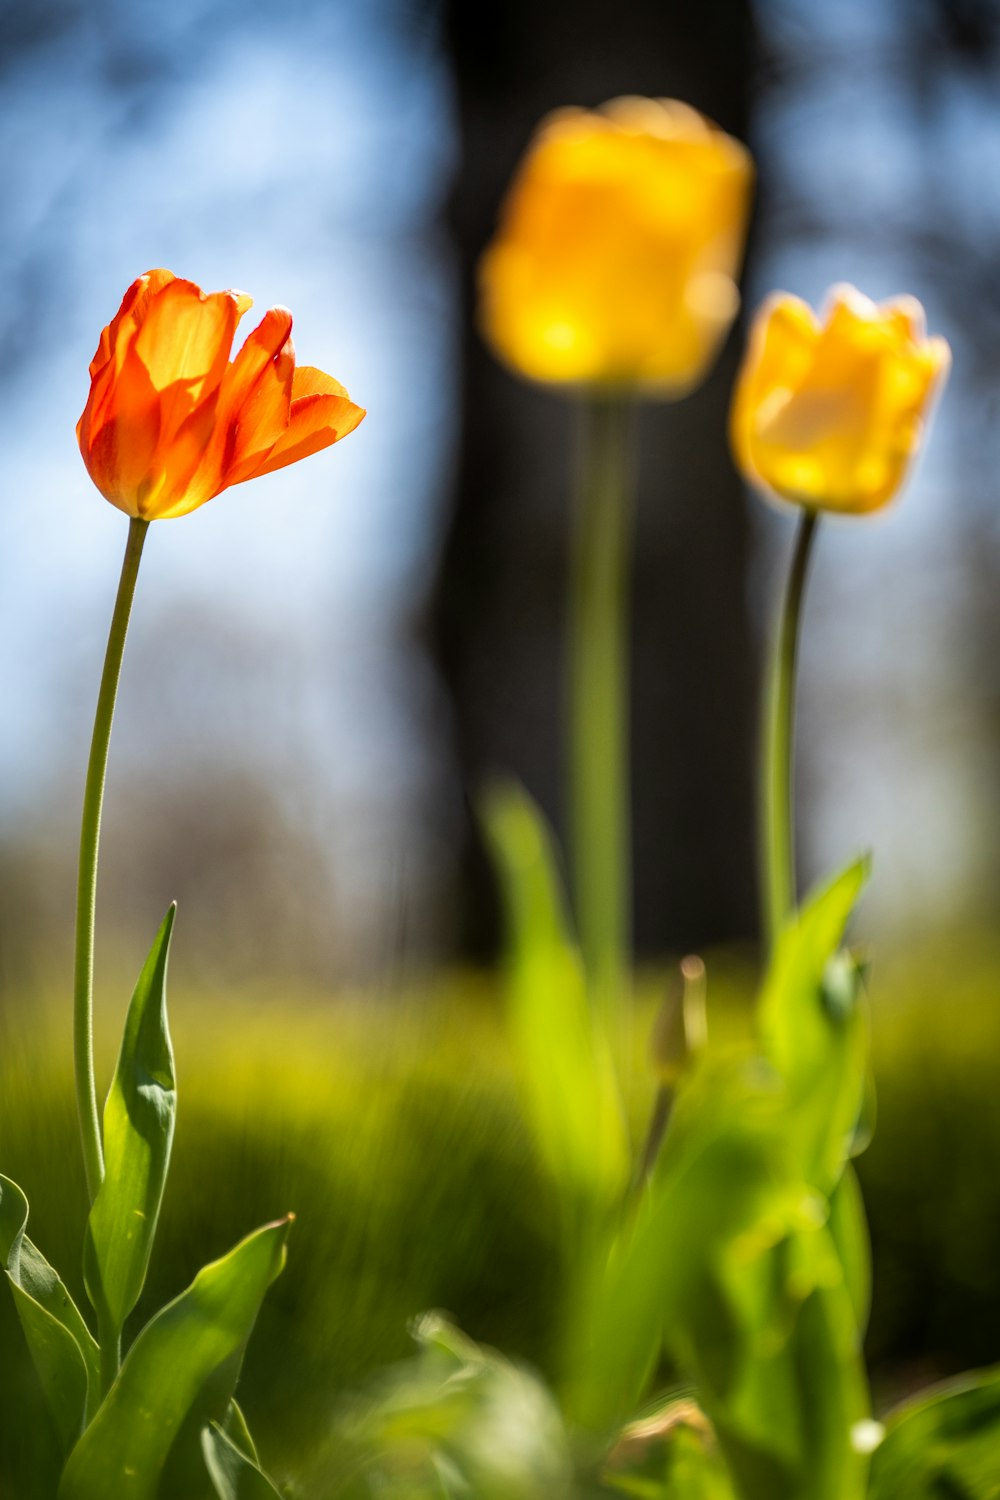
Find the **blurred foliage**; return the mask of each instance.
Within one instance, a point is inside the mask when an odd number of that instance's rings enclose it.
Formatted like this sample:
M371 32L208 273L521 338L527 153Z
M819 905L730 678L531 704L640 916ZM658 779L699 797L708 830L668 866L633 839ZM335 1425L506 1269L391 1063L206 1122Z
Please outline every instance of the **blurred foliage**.
M410 1321L428 1307L444 1307L475 1339L502 1346L509 1360L555 1374L551 1311L563 1282L562 1217L523 1120L492 980L457 973L430 986L330 1000L320 992L226 994L175 988L173 1025L181 1096L173 1170L146 1288L132 1328L187 1284L200 1265L256 1225L292 1209L298 1216L289 1251L296 1274L279 1279L265 1301L240 1388L243 1405L276 1478L290 1477L296 1452L322 1449L336 1417L347 1434L358 1413L345 1399L387 1365L411 1358ZM1000 1349L1000 1194L995 1171L1000 1135L994 1060L1000 1052L1000 951L972 938L937 948L931 943L874 969L872 984L878 1130L859 1167L875 1244L873 1322L869 1341L877 1408L936 1375L995 1360ZM86 1200L75 1132L64 994L46 985L8 1000L0 1027L0 1157L8 1173L31 1190L33 1235L84 1306L79 1254ZM717 1038L746 1030L751 970L737 955L710 959L710 1024ZM636 1075L642 1077L646 1040L664 980L652 973L641 984ZM15 1330L0 1322L0 1411L17 1374ZM0 1473L17 1473L19 1433L0 1423ZM120 993L119 1023L129 986L104 983L104 1006ZM102 1046L101 1078L110 1079L113 1050ZM649 1100L637 1092L634 1124L643 1118ZM684 1428L678 1454L698 1436Z

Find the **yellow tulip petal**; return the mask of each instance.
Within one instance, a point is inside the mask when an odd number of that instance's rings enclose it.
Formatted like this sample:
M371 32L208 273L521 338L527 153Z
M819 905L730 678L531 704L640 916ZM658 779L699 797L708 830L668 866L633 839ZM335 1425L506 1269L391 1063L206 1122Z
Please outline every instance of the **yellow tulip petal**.
M811 507L859 514L880 508L896 493L921 442L930 403L946 372L950 355L943 339L926 339L923 309L912 297L895 298L878 306L851 286L836 286L829 294L821 323L801 300L781 293L765 302L754 323L733 399L730 428L734 456L746 478L773 494Z
M625 385L653 395L681 396L703 377L739 306L735 280L743 248L753 168L746 150L689 107L673 101L627 97L612 101L597 112L563 109L541 123L503 205L499 230L480 263L480 325L496 352L517 371L534 379L556 383Z

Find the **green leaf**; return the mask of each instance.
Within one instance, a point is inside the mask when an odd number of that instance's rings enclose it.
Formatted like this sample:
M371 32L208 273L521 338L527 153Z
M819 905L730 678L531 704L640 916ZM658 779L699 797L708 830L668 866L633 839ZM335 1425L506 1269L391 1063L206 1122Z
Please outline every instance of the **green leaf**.
M840 1261L845 1282L851 1301L858 1330L863 1334L868 1324L871 1300L871 1246L860 1188L853 1166L848 1163L831 1197L829 1227Z
M201 1444L206 1467L219 1500L273 1500L281 1494L252 1459L237 1446L218 1423L212 1423L201 1432Z
M574 1418L593 1431L616 1429L634 1414L662 1345L665 1331L686 1375L697 1369L712 1389L726 1390L737 1374L753 1321L761 1316L737 1287L726 1285L725 1267L734 1254L748 1276L808 1213L808 1193L781 1138L781 1099L748 1059L703 1066L683 1080L652 1185L588 1299L589 1313L579 1320L580 1345L572 1361L573 1372L567 1397Z
M17 1313L64 1452L70 1452L99 1396L99 1356L97 1346L61 1280L27 1236L28 1203L22 1191L8 1178L0 1176L0 1254Z
M482 802L482 815L504 898L508 936L508 1008L526 1102L541 1150L572 1214L581 1198L602 1204L613 1200L629 1179L629 1147L612 1054L591 1012L580 955L571 940L549 832L531 799L517 786L506 784L493 787Z
M887 1420L884 1439L873 1455L868 1500L1000 1500L1000 1366L967 1375L924 1392L896 1410Z
M604 1279L589 1297L567 1399L571 1415L592 1432L612 1430L635 1411L663 1346L676 1372L690 1384L714 1428L738 1497L751 1500L860 1500L866 1463L852 1448L851 1431L868 1417L869 1409L856 1317L840 1256L826 1220L826 1203L805 1176L793 1132L795 1117L779 1079L751 1056L706 1061L679 1086L672 1123L649 1191L611 1258Z
M369 1389L341 1408L335 1430L302 1481L302 1495L334 1495L344 1500L473 1500L571 1500L576 1494L569 1437L553 1397L537 1376L466 1337L438 1314L429 1313L416 1320L413 1332L420 1348L416 1357L380 1373Z
M245 1416L238 1402L233 1398L229 1404L228 1410L223 1426L226 1435L246 1457L259 1464L257 1450L247 1424Z
M173 1055L167 1026L166 979L170 939L176 907L170 906L141 973L130 1004L115 1076L106 1102L103 1121L105 1175L90 1212L84 1251L84 1268L87 1291L103 1325L118 1334L142 1292L157 1225L173 1139L176 1103Z
M870 869L867 859L853 863L807 903L783 929L763 990L759 1010L759 1025L765 1052L784 1079L794 1117L790 1133L801 1153L807 1178L824 1194L832 1191L853 1148L866 1088L867 1030L860 1003L861 977L857 964L840 949L847 923Z
M169 1489L169 1463L176 1443L195 1425L195 1439L204 1425L224 1417L238 1376L241 1358L266 1290L283 1268L289 1219L259 1229L221 1259L204 1268L186 1291L161 1311L139 1334L99 1412L69 1458L60 1487L59 1500L150 1500L174 1500L179 1491Z

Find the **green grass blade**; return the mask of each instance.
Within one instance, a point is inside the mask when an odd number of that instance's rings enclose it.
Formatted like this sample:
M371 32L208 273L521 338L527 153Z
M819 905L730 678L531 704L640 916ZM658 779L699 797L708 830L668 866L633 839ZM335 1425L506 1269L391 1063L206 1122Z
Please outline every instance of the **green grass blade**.
M102 1325L117 1336L142 1292L156 1229L172 1145L176 1105L174 1066L166 1014L166 973L175 908L171 906L160 928L133 993L114 1079L106 1102L103 1122L105 1175L89 1216L84 1255L85 1283Z
M155 1500L175 1500L160 1493L160 1481L178 1439L197 1421L197 1429L225 1416L234 1388L244 1347L251 1333L264 1293L283 1267L290 1219L263 1227L236 1246L228 1255L202 1269L186 1291L159 1313L138 1336L100 1410L69 1459L60 1487L58 1500Z
M91 1407L96 1404L99 1390L98 1348L62 1281L26 1235L28 1205L24 1194L10 1179L0 1176L0 1254L22 1329L64 1451L68 1453L79 1436Z

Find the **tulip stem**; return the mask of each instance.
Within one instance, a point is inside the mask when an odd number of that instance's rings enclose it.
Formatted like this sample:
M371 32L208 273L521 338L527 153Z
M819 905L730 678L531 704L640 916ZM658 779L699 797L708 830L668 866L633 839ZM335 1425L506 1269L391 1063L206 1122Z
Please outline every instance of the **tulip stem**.
M89 1198L92 1204L103 1179L104 1167L94 1068L93 1024L93 990L96 895L101 818L109 748L118 684L134 592L148 521L132 517L110 630L96 710L83 802L77 894L74 987L74 1056L78 1115Z
M778 937L796 902L793 765L796 676L802 606L808 570L819 519L817 511L803 509L795 542L772 658L763 740L761 800L761 884L764 902L764 923L769 953L773 955Z
M622 1029L626 956L630 940L631 904L628 704L627 591L632 491L631 447L634 415L627 397L617 393L588 396L582 411L581 463L571 565L568 684L569 691L571 832L576 922L595 1010L613 1035Z

